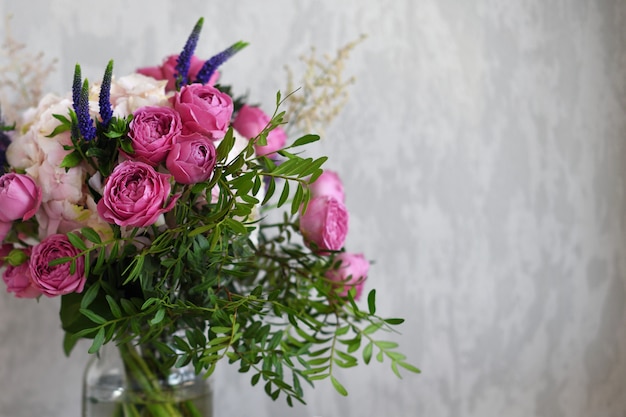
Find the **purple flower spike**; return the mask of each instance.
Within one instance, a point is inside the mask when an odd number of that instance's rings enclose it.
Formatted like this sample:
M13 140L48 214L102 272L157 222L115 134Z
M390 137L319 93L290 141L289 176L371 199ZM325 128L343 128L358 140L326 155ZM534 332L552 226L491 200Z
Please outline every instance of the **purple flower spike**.
M76 112L78 121L79 130L81 134L86 141L90 141L96 137L96 131L93 120L90 116L89 111L89 88L88 81L85 80L82 87Z
M190 62L195 50L203 24L203 18L200 18L194 27L182 51L179 55L177 62L175 76L177 89L188 84L188 75Z
M245 42L239 41L231 46L225 50L214 56L205 62L203 66L198 73L196 81L197 83L206 84L210 80L212 75L214 74L218 67L222 65L222 64L236 53L248 45L249 44Z
M79 64L76 64L74 74L73 82L72 87L73 107L75 112L78 113L78 109L79 105L81 90L82 79L81 72L81 68Z
M105 71L102 83L99 97L99 101L100 115L102 120L102 124L103 128L107 128L112 118L113 110L110 101L110 94L112 75L113 63L112 59L108 64Z

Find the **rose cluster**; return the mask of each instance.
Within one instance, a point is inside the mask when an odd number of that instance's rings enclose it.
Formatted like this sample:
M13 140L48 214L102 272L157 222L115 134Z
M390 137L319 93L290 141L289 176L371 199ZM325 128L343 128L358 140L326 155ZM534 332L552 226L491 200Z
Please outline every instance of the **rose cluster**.
M217 146L231 126L242 141L256 139L270 123L270 117L258 107L244 105L235 113L233 99L216 87L217 73L206 83L192 83L175 90L176 56L170 56L161 66L139 69L137 73L113 81L110 86L111 113L120 119L132 115L126 134L131 147L121 150L111 174L104 178L84 162L66 170L61 163L68 154L72 141L69 130L52 134L59 122L54 115L67 114L72 105L72 100L49 95L25 115L18 134L13 134L5 156L12 170L0 177L0 243L12 232L15 244L3 244L0 255L4 268L3 278L9 291L20 297L54 296L82 291L86 282L84 260L65 234L88 226L104 238L112 237L111 223L121 227L143 228L153 225L176 205L181 196L176 185L188 185L211 180L217 161ZM344 296L351 287L356 287L356 297L360 295L369 265L362 255L342 252L348 228L348 218L342 183L334 172L326 171L310 186L311 198L305 211L301 213L299 223L304 242L315 252L322 255L334 254L335 267L327 272L326 278L337 285ZM267 132L266 145L254 145L255 155L276 158L276 152L286 145L287 137L282 128L276 127ZM90 117L97 118L99 85L92 85L89 92ZM192 56L188 73L192 79L199 73L202 61ZM36 240L23 238L29 236L14 224L34 225ZM49 263L59 258L72 258L73 262ZM234 151L241 151L241 145L236 145Z
M310 185L311 199L306 209L301 213L299 221L300 230L305 241L312 249L323 255L343 249L348 230L349 215L345 205L344 187L337 173L327 170ZM335 266L326 272L326 278L338 285L341 295L346 296L350 288L355 287L355 299L360 298L369 268L369 263L363 255L346 252L340 252L334 258Z

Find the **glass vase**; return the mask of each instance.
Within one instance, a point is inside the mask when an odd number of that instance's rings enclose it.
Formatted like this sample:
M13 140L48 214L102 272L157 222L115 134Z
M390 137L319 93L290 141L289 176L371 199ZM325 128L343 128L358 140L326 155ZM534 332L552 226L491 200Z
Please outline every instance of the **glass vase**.
M179 368L164 366L159 359L157 351L146 347L128 343L117 346L113 343L102 346L98 354L90 360L84 373L82 417L212 417L212 389L210 380L196 374L191 364Z

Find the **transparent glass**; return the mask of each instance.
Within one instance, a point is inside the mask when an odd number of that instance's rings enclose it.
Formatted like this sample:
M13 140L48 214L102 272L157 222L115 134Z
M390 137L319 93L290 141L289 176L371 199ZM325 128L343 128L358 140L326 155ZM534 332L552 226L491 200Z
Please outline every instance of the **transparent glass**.
M189 365L179 368L163 368L150 350L129 344L118 346L107 344L102 347L97 355L88 363L84 376L82 413L83 417L213 417L212 405L213 395L210 380L195 374L193 366Z

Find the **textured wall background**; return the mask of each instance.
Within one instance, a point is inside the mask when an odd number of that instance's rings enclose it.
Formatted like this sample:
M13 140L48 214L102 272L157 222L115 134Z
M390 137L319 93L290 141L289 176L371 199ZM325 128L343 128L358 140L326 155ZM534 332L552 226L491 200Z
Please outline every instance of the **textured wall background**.
M32 49L60 59L57 71L50 76L48 87L59 92L69 89L73 65L80 62L86 75L98 79L109 57L116 60L116 74L125 74L136 67L156 64L167 54L178 52L195 20L202 14L207 20L199 48L209 54L237 40L252 40L252 45L223 68L225 81L250 89L252 98L271 107L275 91L284 87L283 64L292 63L311 45L330 52L364 32L370 36L355 52L347 70L359 79L341 119L330 128L318 151L331 154L330 167L341 172L349 191L348 204L352 214L349 247L376 259L369 286L378 288L381 313L408 318L399 341L410 358L424 373L398 381L385 366L374 365L341 375L351 394L343 399L326 383L308 394L309 407L292 409L268 399L226 365L218 370L216 416L431 416L435 417L486 416L626 416L626 352L625 289L626 271L626 108L626 3L618 0L521 0L516 2L443 0L203 1L139 1L1 0L0 15L13 14L14 34ZM78 416L81 374L87 354L64 358L57 316L58 300L24 301L0 295L0 417Z

